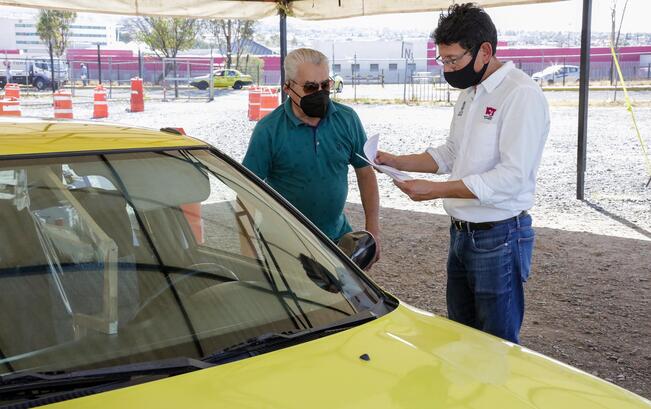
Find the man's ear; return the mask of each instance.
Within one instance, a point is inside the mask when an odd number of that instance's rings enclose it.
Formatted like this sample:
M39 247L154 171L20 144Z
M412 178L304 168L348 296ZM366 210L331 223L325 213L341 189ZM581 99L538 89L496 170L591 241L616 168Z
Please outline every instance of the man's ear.
M485 42L481 44L480 49L481 53L480 53L482 65L487 64L491 59L493 55L493 50L492 46L489 42Z

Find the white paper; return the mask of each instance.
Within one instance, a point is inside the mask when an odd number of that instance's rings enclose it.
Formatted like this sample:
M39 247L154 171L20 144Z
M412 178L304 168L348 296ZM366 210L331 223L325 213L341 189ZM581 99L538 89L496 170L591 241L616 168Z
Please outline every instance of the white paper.
M379 138L379 134L376 134L368 138L363 148L366 157L356 154L376 169L385 174L398 181L402 181L411 180L412 178L407 174L390 166L377 164L375 162L375 158L377 154Z

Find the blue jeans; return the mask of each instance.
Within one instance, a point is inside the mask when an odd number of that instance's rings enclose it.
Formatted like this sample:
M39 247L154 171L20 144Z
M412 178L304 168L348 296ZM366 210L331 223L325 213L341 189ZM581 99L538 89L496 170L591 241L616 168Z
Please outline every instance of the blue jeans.
M487 230L460 230L452 224L450 231L450 244L447 267L448 276L447 295L448 317L455 321L486 332L515 343L519 343L519 333L524 315L524 300L523 285L529 276L535 235L531 223L531 215L525 215L501 222Z

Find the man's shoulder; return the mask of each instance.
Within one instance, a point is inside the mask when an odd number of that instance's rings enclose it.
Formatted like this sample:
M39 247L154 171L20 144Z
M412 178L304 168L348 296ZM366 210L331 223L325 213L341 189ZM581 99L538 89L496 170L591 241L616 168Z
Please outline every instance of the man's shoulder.
M506 78L508 82L509 87L520 89L527 89L529 88L538 92L542 95L542 90L538 83L535 82L530 76L520 69L514 66L507 74Z
M259 133L268 130L274 132L264 132L270 134L276 134L279 126L285 126L288 119L283 106L282 104L270 113L258 121L258 122L254 129L254 133Z
M359 121L359 118L355 110L351 107L335 101L331 101L336 109L335 115L337 115L347 120L355 121Z

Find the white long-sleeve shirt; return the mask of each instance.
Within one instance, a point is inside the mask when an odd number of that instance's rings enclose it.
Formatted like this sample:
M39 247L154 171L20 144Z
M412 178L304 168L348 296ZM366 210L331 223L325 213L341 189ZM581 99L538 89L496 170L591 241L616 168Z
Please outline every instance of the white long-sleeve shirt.
M536 176L550 125L548 103L539 86L522 71L514 67L513 62L507 62L476 87L471 87L461 92L455 106L449 136L444 145L426 150L438 164L438 174L450 174L450 180L461 180L478 199L444 199L443 204L447 213L457 219L473 222L497 221L512 217L532 207L534 201Z

